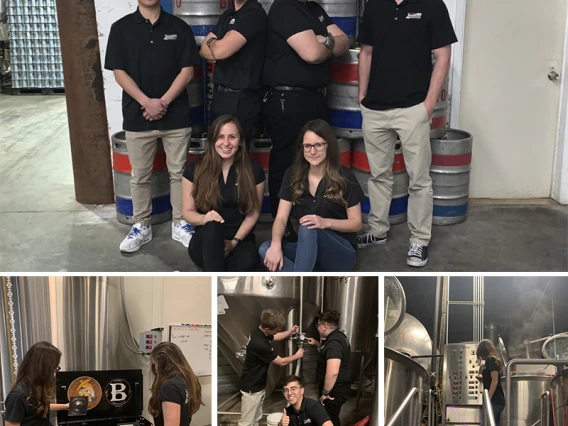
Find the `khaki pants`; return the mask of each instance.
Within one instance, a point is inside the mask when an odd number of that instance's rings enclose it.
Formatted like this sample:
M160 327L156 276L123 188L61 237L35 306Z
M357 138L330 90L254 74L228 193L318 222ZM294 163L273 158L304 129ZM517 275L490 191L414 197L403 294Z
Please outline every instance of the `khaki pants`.
M397 134L401 141L404 158L409 178L408 224L411 234L410 242L428 246L431 236L433 198L432 183L429 173L431 162L431 149L429 135L430 127L425 104L421 103L412 107L379 111L371 110L361 105L363 120L363 135L371 172L368 187L371 209L368 219L368 224L373 235L378 238L385 237L390 227L388 215L392 197L393 177L392 169Z
M258 426L262 416L262 408L265 397L265 390L254 393L245 392L241 391L242 396L241 401L241 417L238 426Z
M187 161L188 149L191 133L191 127L171 130L155 130L139 132L125 132L128 155L132 168L130 185L133 205L133 219L135 223L140 223L144 226L149 226L152 207L152 192L151 181L154 159L157 149L157 139L161 138L163 143L168 171L170 176L170 197L173 213L173 222L178 225L182 217L182 201L181 180L184 167Z

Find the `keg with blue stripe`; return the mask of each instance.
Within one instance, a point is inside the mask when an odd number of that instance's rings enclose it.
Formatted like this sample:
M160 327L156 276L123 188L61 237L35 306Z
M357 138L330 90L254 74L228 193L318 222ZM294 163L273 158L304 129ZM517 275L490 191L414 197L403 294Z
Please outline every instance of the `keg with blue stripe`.
M318 2L330 17L335 25L337 25L347 36L349 40L350 46L354 46L356 42L358 19L358 8L359 2L356 0L319 0Z
M231 5L229 0L173 0L173 11L174 15L179 17L185 21L192 29L197 45L200 46L206 36L209 32L213 31L222 13Z
M362 117L358 100L358 60L360 49L350 49L346 54L339 57L334 57L330 65L331 81L328 85L327 90L327 100L330 113L330 123L339 137L352 139L362 137Z
M433 225L450 225L460 223L466 220L468 208L469 188L472 152L472 135L461 130L447 129L443 138L431 139L432 155L432 163L430 169L430 175L432 179L434 200L433 205Z
M117 220L121 223L130 225L134 224L133 215L133 207L130 187L131 173L132 168L129 159L126 145L125 132L120 132L112 135L113 163L113 169L116 207L117 213ZM151 182L152 188L152 210L150 218L152 224L157 224L165 222L171 219L172 215L172 209L170 201L170 181L166 163L166 159L164 149L161 140L158 140L158 145L156 154L153 163Z

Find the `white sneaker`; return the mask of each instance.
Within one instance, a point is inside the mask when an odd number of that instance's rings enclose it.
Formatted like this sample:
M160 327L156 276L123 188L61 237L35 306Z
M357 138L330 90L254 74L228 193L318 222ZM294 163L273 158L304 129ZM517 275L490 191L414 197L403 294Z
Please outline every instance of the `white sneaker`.
M187 223L185 220L181 220L179 224L175 225L172 221L172 238L176 241L180 242L187 248L193 235L195 231L191 224Z
M127 253L135 252L139 250L141 246L147 243L152 240L152 232L151 225L147 227L141 225L141 223L137 223L132 226L131 230L125 239L121 242L120 247L121 252L129 252Z

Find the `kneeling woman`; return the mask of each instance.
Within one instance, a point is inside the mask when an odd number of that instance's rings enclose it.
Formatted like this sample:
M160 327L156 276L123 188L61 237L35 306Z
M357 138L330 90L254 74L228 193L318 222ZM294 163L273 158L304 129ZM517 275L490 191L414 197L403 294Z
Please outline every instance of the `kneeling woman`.
M168 341L155 346L150 355L154 377L154 381L152 385L148 411L154 418L154 425L159 426L189 426L193 415L198 411L202 404L201 393L201 386L195 374L178 346Z
M350 271L357 261L356 246L356 233L362 227L362 219L360 203L364 198L363 190L350 170L341 166L339 149L335 133L329 124L322 120L314 120L307 123L300 133L297 157L291 168L285 174L279 195L280 201L272 232L272 241L264 242L259 251L265 265L272 271L280 270L286 272L335 271ZM298 242L294 243L282 240L290 214L299 220Z
M69 404L51 404L56 392L56 381L55 376L59 368L61 353L56 347L47 342L37 342L26 353L23 360L18 369L16 380L5 401L5 412L4 417L6 426L50 426L48 412L68 409Z
M228 271L253 271L259 263L253 230L259 216L264 189L265 174L260 164L251 161L248 156L243 129L234 117L224 114L212 123L203 157L187 165L182 181L184 219L196 227L196 232L190 242L188 251L191 258L196 265L209 272Z

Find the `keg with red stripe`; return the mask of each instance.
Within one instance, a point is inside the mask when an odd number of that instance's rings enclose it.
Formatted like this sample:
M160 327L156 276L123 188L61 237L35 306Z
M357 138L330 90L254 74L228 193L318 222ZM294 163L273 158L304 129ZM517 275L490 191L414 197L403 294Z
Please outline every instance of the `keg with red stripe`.
M271 138L263 137L252 139L249 151L249 157L253 160L257 162L262 166L266 176L264 196L261 211L262 214L270 214L271 212L269 193L268 184L269 164L270 152L272 148Z
M207 131L205 119L204 85L205 80L204 79L202 65L194 66L194 74L193 78L187 87L187 91L189 99L192 125L192 134L196 135L201 134Z
M463 131L451 129L447 129L443 138L431 140L432 154L432 163L430 169L430 175L432 179L434 200L433 211L433 225L450 225L460 223L466 220L468 207L469 188L472 152L472 135Z
M338 139L338 143L340 154L340 161L342 165L350 169L352 165L352 153L351 140L347 139Z
M129 160L126 144L125 132L120 132L112 135L113 163L113 167L117 220L121 223L130 225L134 224L133 217L133 208L130 184L132 167ZM172 208L170 202L170 182L166 162L166 158L163 146L161 140L158 140L158 145L156 154L154 160L151 179L152 185L152 201L151 224L157 224L162 223L171 219L172 215Z
M195 160L200 157L204 154L207 141L206 137L195 136L190 139L189 149L188 151L187 164Z
M392 198L389 213L389 221L392 225L402 223L407 220L408 196L409 177L407 173L400 144L396 144L392 169L393 173L393 185ZM358 139L353 142L353 171L361 186L366 197L368 197L368 181L370 177L370 168L365 151L365 147L363 139ZM370 211L370 202L367 198L361 204L364 221L365 222Z
M358 99L358 60L360 49L350 49L348 53L340 57L333 59L330 66L331 76L331 81L327 88L327 100L330 113L330 123L335 130L338 136L344 138L362 138L362 119Z

